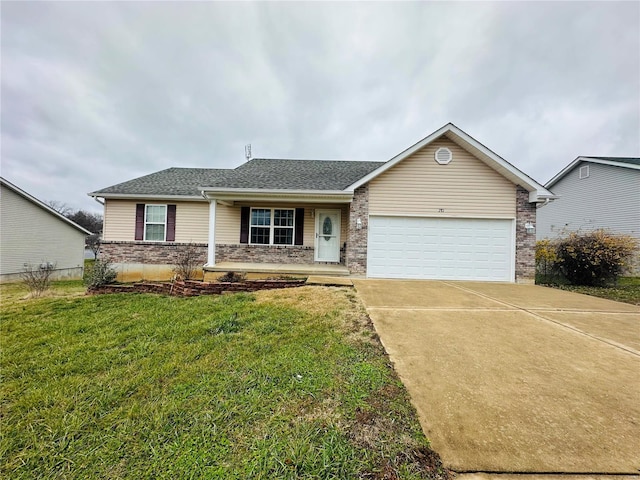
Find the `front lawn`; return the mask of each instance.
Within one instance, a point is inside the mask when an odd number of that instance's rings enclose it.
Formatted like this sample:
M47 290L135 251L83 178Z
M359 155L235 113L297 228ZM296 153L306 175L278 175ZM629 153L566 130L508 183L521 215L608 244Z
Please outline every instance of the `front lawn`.
M640 277L621 277L618 281L617 285L608 287L596 287L552 284L544 286L553 287L574 292L595 296L636 305L640 305Z
M399 382L352 289L309 287L244 294L189 298L126 294L82 297L80 284L66 282L41 299L28 299L21 285L2 285L0 414L2 423L0 442L0 477L7 478L365 478L444 478L422 432L403 385Z

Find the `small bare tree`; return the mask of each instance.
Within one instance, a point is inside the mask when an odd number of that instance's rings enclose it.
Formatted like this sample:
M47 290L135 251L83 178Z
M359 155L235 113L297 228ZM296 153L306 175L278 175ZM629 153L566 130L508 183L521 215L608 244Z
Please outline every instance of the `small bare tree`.
M201 263L200 256L197 248L193 245L189 245L180 251L177 256L173 270L177 278L183 280L188 280L193 279L196 275L198 268Z
M56 267L56 264L48 262L44 262L38 265L25 264L23 271L21 274L22 281L27 287L33 297L39 297L50 288L51 280L51 276Z
M97 259L97 255L99 252L101 244L101 238L99 234L95 234L87 236L86 241L86 245L94 254L94 259Z

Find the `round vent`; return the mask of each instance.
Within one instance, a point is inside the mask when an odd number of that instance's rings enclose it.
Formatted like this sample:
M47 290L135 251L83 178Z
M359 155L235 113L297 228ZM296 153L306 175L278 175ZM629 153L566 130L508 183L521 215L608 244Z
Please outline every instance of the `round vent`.
M451 162L452 158L452 153L448 148L442 147L435 152L435 159L437 163L442 164L447 164Z

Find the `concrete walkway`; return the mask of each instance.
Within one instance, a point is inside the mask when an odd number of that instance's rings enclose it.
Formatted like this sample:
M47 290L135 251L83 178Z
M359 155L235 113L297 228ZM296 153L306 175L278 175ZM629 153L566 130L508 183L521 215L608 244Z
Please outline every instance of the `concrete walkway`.
M497 473L639 474L640 467L640 307L538 286L463 282L354 280L355 285L398 372L410 393L424 430L447 467L484 478Z

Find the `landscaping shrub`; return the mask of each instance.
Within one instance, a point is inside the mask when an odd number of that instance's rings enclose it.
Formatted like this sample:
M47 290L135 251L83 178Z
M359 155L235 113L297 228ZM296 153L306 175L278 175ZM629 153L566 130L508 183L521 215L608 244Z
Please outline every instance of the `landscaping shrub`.
M112 283L116 280L117 274L113 268L110 259L106 258L96 260L93 266L86 276L84 281L86 286L90 289L95 288Z
M637 247L637 242L633 237L626 235L615 235L603 230L596 230L591 232L581 233L570 233L568 237L555 241L555 254L557 258L554 263L568 281L576 285L604 285L615 282L620 275L625 272Z
M560 275L557 263L558 259L556 251L557 247L556 243L548 239L544 239L536 242L535 257L537 282L542 283L547 283L556 281Z
M242 282L246 280L246 274L242 273L228 272L227 273L217 279L218 282L231 283L237 283Z
M38 265L27 264L24 268L21 276L22 282L26 285L32 297L38 297L50 288L51 280L51 276L57 265L49 262L44 262Z
M181 250L177 257L176 263L174 266L173 270L177 278L183 280L191 280L197 275L198 268L201 263L198 250L192 244Z

